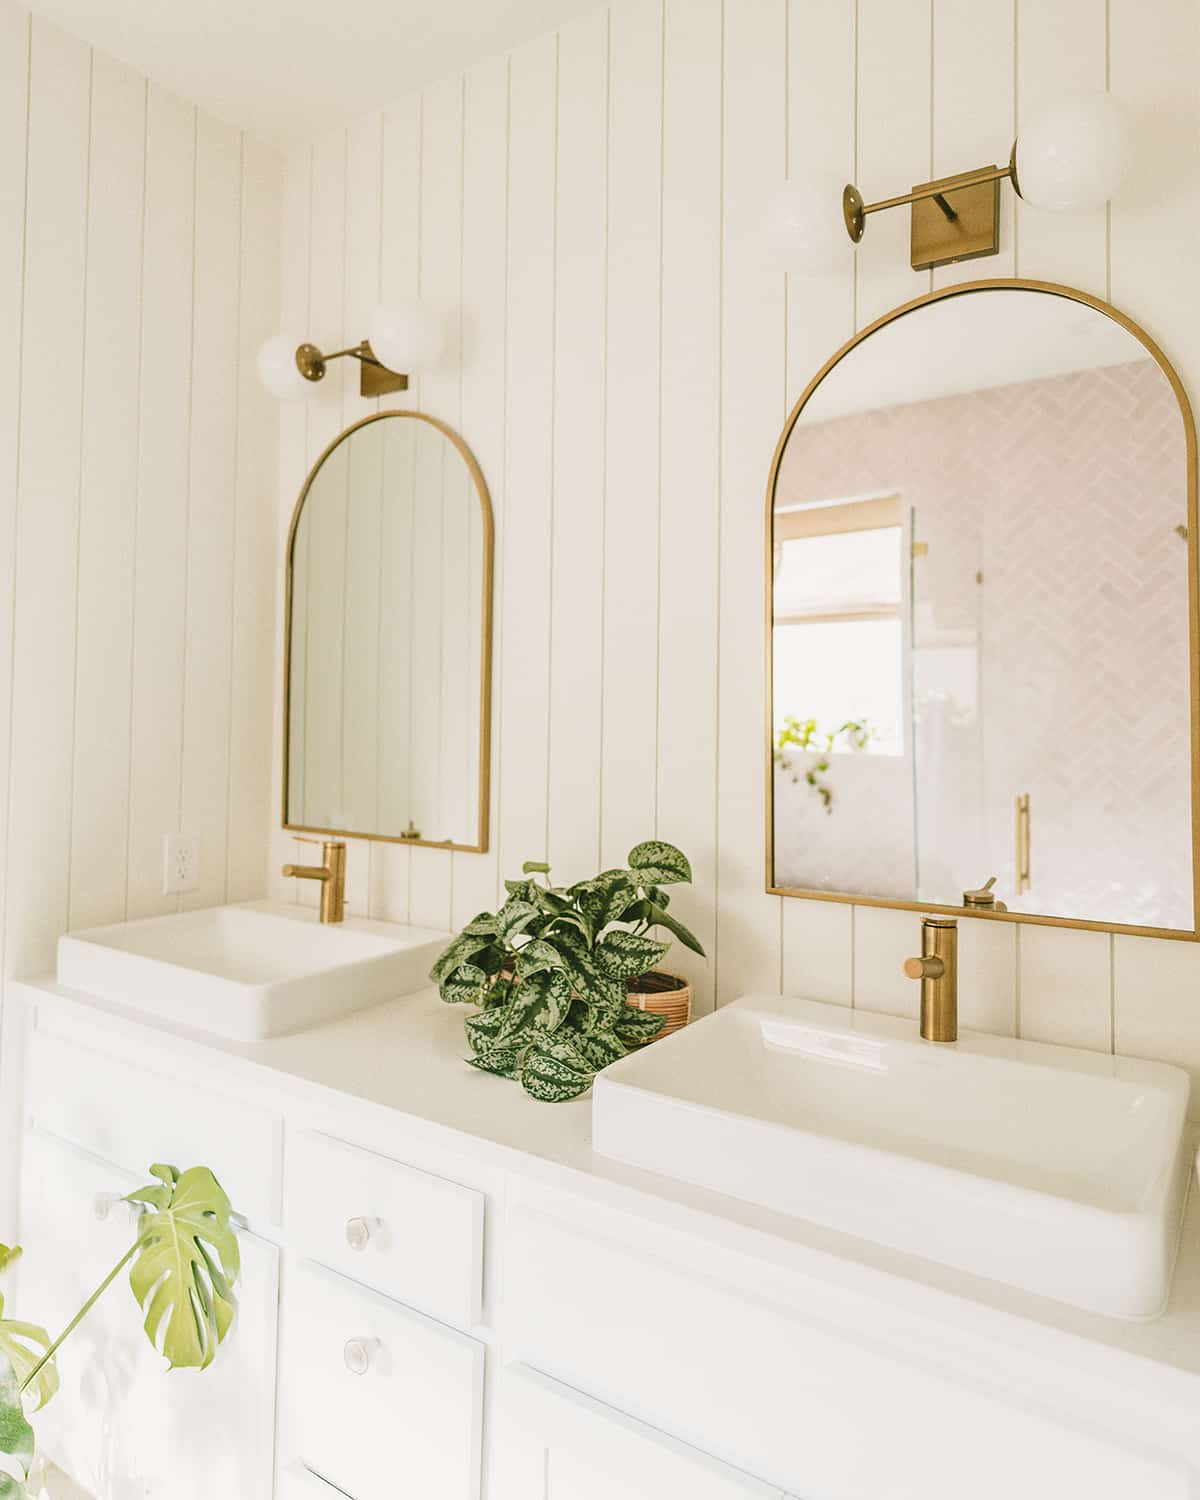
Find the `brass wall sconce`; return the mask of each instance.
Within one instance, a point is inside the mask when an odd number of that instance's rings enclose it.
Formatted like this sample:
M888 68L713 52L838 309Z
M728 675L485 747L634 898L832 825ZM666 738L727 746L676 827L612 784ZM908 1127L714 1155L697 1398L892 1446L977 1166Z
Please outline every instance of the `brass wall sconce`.
M314 344L305 341L296 348L294 358L296 367L305 380L316 383L325 377L328 363L343 357L353 357L360 361L360 395L366 398L407 390L409 382L408 375L391 370L375 357L369 340L364 340L356 346L325 354Z
M281 401L305 397L323 380L333 360L349 357L359 361L361 397L370 398L408 390L410 373L436 364L444 345L444 328L440 313L423 302L411 301L378 307L370 320L369 337L354 345L325 354L317 344L280 335L267 339L258 352L258 371L263 385Z
M842 208L845 227L855 245L863 239L867 215L908 204L911 208L910 264L915 271L999 253L1000 183L1009 178L1020 197L1021 193L1016 171L1016 145L1005 167L992 166L919 185L906 194L866 204L856 187L849 183L843 190Z
M868 215L903 206L911 206L910 264L917 271L999 253L1000 183L1009 179L1019 197L1032 207L1058 212L1084 211L1102 206L1113 196L1130 167L1132 152L1130 133L1122 109L1109 94L1067 94L1021 130L1005 165L990 165L917 185L907 192L868 203L855 185L846 183L841 193L842 225L853 246L863 241ZM834 270L844 258L846 243L831 211L833 186L828 172L789 179L776 194L769 208L768 229L774 259L786 269L812 272Z

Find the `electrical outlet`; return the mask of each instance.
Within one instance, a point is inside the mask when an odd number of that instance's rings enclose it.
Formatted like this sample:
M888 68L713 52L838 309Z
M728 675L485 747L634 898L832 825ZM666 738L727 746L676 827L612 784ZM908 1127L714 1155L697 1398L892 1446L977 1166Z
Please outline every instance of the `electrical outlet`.
M164 835L164 894L175 894L195 891L199 885L200 844L197 835L176 832Z

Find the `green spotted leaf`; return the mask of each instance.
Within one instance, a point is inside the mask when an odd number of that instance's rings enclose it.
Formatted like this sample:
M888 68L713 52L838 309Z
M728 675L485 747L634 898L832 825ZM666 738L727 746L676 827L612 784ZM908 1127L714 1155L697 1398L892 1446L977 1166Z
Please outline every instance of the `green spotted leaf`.
M514 1047L492 1047L478 1050L468 1061L473 1067L485 1072L512 1079L516 1078L521 1049Z
M538 873L548 874L551 868L548 863L530 860L523 863L522 868L523 872L527 875Z
M664 928L686 947L701 957L705 957L705 951L700 942L690 930L667 912L661 905L650 901L645 919L650 925Z
M535 1041L525 1052L521 1061L519 1077L525 1091L541 1102L564 1102L580 1097L591 1085L594 1071L577 1047L558 1037L548 1036Z
M469 934L464 932L454 939L439 956L430 971L429 977L434 984L439 984L457 968L472 961L482 952L491 945L492 939L486 935Z
M665 1016L627 1005L625 1013L615 1023L615 1032L619 1039L628 1047L638 1046L650 1041L661 1032L665 1024Z
M535 902L514 897L504 904L497 916L498 935L501 942L511 944L514 938L523 933L540 914L539 906Z
M488 984L488 975L476 965L467 963L454 970L442 983L440 989L441 998L448 1003L482 1004Z
M497 1032L504 1022L506 1010L498 1006L467 1017L464 1024L464 1031L473 1050L477 1052L485 1050L494 1043Z
M551 942L535 938L523 946L518 952L516 964L518 974L524 979L542 970L551 969L562 969L564 965L563 957Z
M505 1022L495 1034L496 1045L509 1045L529 1028L550 1032L558 1028L567 1015L572 999L571 986L561 969L541 969L514 987L511 1000L505 1009Z
M693 877L690 864L686 856L674 846L662 841L646 841L637 845L630 853L628 858L629 866L637 875L641 885L657 885L691 881Z
M586 1059L590 1067L597 1072L625 1056L628 1050L612 1025L604 1024L596 1029L581 1034L574 1039L579 1051Z
M10 1475L0 1472L0 1500L28 1500L28 1489L16 1479Z
M609 933L595 948L595 958L598 965L611 977L622 980L636 977L652 970L668 951L669 945L631 932L616 930Z
M495 937L498 931L496 915L484 912L479 914L463 927L461 937L477 936Z
M23 1254L20 1246L9 1247L0 1243L0 1273L2 1273Z

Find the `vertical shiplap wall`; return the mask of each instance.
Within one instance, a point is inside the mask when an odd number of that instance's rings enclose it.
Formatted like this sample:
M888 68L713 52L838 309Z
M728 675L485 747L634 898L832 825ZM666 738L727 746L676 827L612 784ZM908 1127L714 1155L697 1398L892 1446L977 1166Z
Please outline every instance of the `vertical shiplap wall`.
M483 466L498 514L493 851L483 858L377 845L355 850L349 896L361 911L454 926L491 901L524 858L549 856L563 881L621 859L636 839L661 835L690 852L698 879L677 903L706 941L708 963L675 955L698 983L701 1010L755 986L800 988L845 1002L911 1013L917 995L898 970L915 937L912 914L774 899L763 893L762 513L770 455L787 408L828 353L872 317L936 284L1016 272L1107 293L1154 334L1200 392L1200 323L1191 264L1200 226L1197 138L1200 15L1191 0L618 0L560 31L431 88L289 157L284 230L285 302L296 329L333 343L359 337L364 287L445 298L458 328L458 357L412 390L413 403L459 424ZM818 165L857 181L869 197L1004 157L1019 122L1064 87L1103 87L1108 77L1136 113L1145 146L1134 181L1107 213L1062 219L1025 209L1005 192L1000 257L918 276L907 265L907 215L880 215L844 273L787 278L765 266L760 232L765 196L786 171ZM1200 948L1093 934L964 923L964 964L982 1025L1190 1062L1200 1076ZM309 459L361 403L340 374L319 402L284 417L280 533ZM273 863L293 855L276 831Z
M254 351L277 320L281 164L278 157L7 0L0 0L0 513L0 964L4 975L48 971L61 931L177 909L181 898L163 895L163 835L181 828L201 838L200 888L185 904L203 905L262 894L272 714L277 415L254 378ZM0 1045L0 1139L6 1139L19 1100L17 1015L7 1013ZM0 1225L7 1216L9 1183L0 1171Z

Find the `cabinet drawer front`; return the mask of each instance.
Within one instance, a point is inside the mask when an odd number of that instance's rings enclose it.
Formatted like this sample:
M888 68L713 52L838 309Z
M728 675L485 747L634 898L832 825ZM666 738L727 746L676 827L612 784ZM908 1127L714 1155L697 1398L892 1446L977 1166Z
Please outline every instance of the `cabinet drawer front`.
M454 1324L470 1328L481 1320L484 1196L480 1192L320 1134L307 1131L289 1142L286 1176L286 1221L291 1240L302 1253L353 1278Z
M861 1330L833 1326L819 1286L811 1285L812 1300L785 1306L746 1283L725 1282L672 1260L670 1242L645 1234L630 1242L623 1223L566 1217L520 1205L508 1220L505 1250L505 1320L515 1329L519 1358L706 1449L743 1470L765 1476L793 1494L843 1500L879 1495L897 1500L1005 1500L1059 1500L1066 1495L1086 1495L1091 1500L1127 1500L1131 1495L1180 1500L1195 1494L1187 1462L1090 1418L1031 1401L1025 1391L999 1388L985 1365L973 1379L940 1367L922 1346L886 1346ZM930 1437L930 1413L937 1413L936 1433Z
M109 1161L145 1181L150 1163L168 1162L182 1169L202 1164L212 1169L238 1211L252 1221L277 1222L280 1193L282 1126L280 1118L229 1093L217 1092L144 1064L134 1064L48 1033L35 1031L30 1041L28 1085L29 1117L34 1125Z
M781 1490L766 1484L530 1368L519 1363L504 1370L498 1460L500 1500L535 1495L550 1500L599 1500L620 1495L625 1500L657 1500L677 1496L693 1500L783 1500Z
M475 1500L479 1493L484 1347L477 1341L311 1264L303 1263L291 1281L285 1303L284 1396L298 1462L356 1500L393 1500L397 1494L420 1496L422 1500Z

